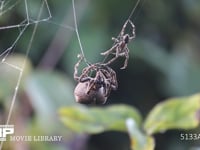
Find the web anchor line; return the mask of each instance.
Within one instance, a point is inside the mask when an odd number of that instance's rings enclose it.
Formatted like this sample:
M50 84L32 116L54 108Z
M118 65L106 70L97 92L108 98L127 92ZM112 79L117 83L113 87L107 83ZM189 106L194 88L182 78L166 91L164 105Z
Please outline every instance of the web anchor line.
M130 20L132 16L139 4L141 0L137 0L137 1L132 10L128 18L126 19L129 20Z
M26 66L27 58L30 52L32 45L33 40L35 36L36 31L39 23L43 21L48 21L51 17L51 15L48 3L47 4L47 0L43 0L40 6L40 9L37 18L37 20L32 21L28 12L27 1L28 0L24 0L26 16L26 19L19 24L15 25L6 26L0 27L0 30L4 30L14 28L19 28L19 32L20 32L16 39L10 47L6 49L3 53L0 54L0 57L3 57L1 61L1 63L5 64L6 65L19 71L19 74L15 88L14 93L11 99L11 103L8 112L8 116L6 119L5 125L9 125L13 112L14 106L16 101L19 88L22 78L25 66ZM15 46L24 33L28 26L32 25L30 24L34 24L35 25L29 42L26 51L25 57L23 62L22 67L19 67L6 61L7 57ZM42 12L43 8L44 10L44 4L47 8L49 15L47 18L41 19L40 19ZM3 6L6 6L1 3L0 5L0 15L2 15ZM0 150L4 149L3 148L4 141L0 141ZM4 11L5 12L16 6L17 3L16 3ZM18 2L20 0L16 1ZM0 1L1 2L1 0Z
M80 58L81 57L88 66L92 64L90 63L89 63L85 56L82 44L81 42L79 33L77 23L76 12L75 7L74 0L72 0L72 4L73 10L74 20L75 30L79 45L81 53L82 54L80 54L76 57Z

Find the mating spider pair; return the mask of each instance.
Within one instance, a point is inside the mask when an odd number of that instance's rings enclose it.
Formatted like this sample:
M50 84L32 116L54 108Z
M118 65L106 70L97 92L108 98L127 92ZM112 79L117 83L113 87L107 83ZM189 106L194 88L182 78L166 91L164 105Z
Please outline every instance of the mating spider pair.
M82 70L82 74L78 77L78 67L83 58L81 55L80 59L75 66L74 79L75 79L79 82L74 91L74 94L77 102L87 104L92 104L90 103L99 104L103 104L106 102L107 98L112 90L116 90L118 85L115 71L113 70L109 67L105 65L99 64L101 63L92 64L86 67Z
M129 57L129 50L127 46L127 45L131 40L135 38L135 27L133 23L128 19L123 26L121 31L118 37L116 38L113 37L112 40L114 41L114 45L109 49L101 54L102 55L107 55L114 54L115 56L110 60L106 63L100 63L90 64L82 70L82 74L78 77L78 68L80 64L84 57L79 55L79 60L76 64L74 68L74 79L78 81L78 83L74 91L75 98L77 102L87 104L104 104L106 101L111 91L117 89L118 85L115 71L111 68L107 65L109 65L113 62L119 57L125 57L125 59L124 66L120 68L124 70L127 66ZM132 28L132 35L130 36L129 34L125 34L125 30L127 26L129 22Z

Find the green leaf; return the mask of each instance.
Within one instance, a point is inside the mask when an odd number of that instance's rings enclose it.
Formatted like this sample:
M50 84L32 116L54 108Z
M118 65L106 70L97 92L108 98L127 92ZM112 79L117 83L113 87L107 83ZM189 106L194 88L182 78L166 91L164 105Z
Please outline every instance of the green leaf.
M147 133L151 135L152 134L160 132L163 132L169 129L190 129L195 128L198 126L199 122L200 99L200 94L196 94L196 95L189 97L173 98L160 103L161 104L157 104L149 114L146 119L145 124L144 122L144 127Z
M93 134L91 133L98 133L103 132L108 130L123 131L127 131L126 127L125 122L127 118L132 118L139 125L141 122L141 117L137 110L132 107L125 105L116 105L104 107L94 107L90 108L85 106L79 105L76 106L66 107L60 109L59 111L60 117L62 121L67 127L76 132L81 132Z
M153 150L155 146L154 138L148 135L146 135L140 131L137 125L133 119L132 118L128 118L126 121L126 123L128 131L131 141L131 146L132 150Z

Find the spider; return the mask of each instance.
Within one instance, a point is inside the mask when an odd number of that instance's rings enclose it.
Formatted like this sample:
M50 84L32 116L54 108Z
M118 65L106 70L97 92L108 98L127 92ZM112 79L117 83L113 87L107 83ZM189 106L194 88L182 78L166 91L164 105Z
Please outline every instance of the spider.
M87 104L92 103L99 104L103 104L106 102L107 98L112 90L116 90L118 86L116 75L115 71L110 68L110 67L103 65L99 63L94 64L90 64L90 65L86 67L82 70L82 74L80 76L76 75L78 74L78 68L82 59L82 57L77 63L74 68L75 69L74 74L74 79L78 81L78 83L74 91L74 94L77 102Z
M114 40L114 45L109 49L106 51L100 54L102 55L106 55L113 54L116 56L114 57L106 63L105 64L105 65L109 65L110 64L114 61L119 57L121 57L125 56L126 60L125 58L124 66L120 68L123 69L125 69L127 67L129 56L129 50L127 46L127 45L131 40L135 38L135 27L131 20L128 19L123 26L121 31L118 37L117 38L113 37L112 38L113 42ZM130 34L125 34L125 30L127 26L128 23L130 23L132 30L132 36L128 35Z

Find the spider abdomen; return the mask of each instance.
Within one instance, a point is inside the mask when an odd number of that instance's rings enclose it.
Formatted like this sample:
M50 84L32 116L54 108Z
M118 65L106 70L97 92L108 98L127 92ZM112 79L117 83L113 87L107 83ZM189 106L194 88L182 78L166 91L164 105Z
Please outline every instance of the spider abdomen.
M126 45L127 44L129 43L129 35L127 33L124 37L124 41Z
M76 100L76 102L84 104L104 104L106 102L107 98L105 95L105 92L104 87L101 87L97 89L92 89L88 92L87 90L88 82L79 82L76 87L74 91L74 95Z

